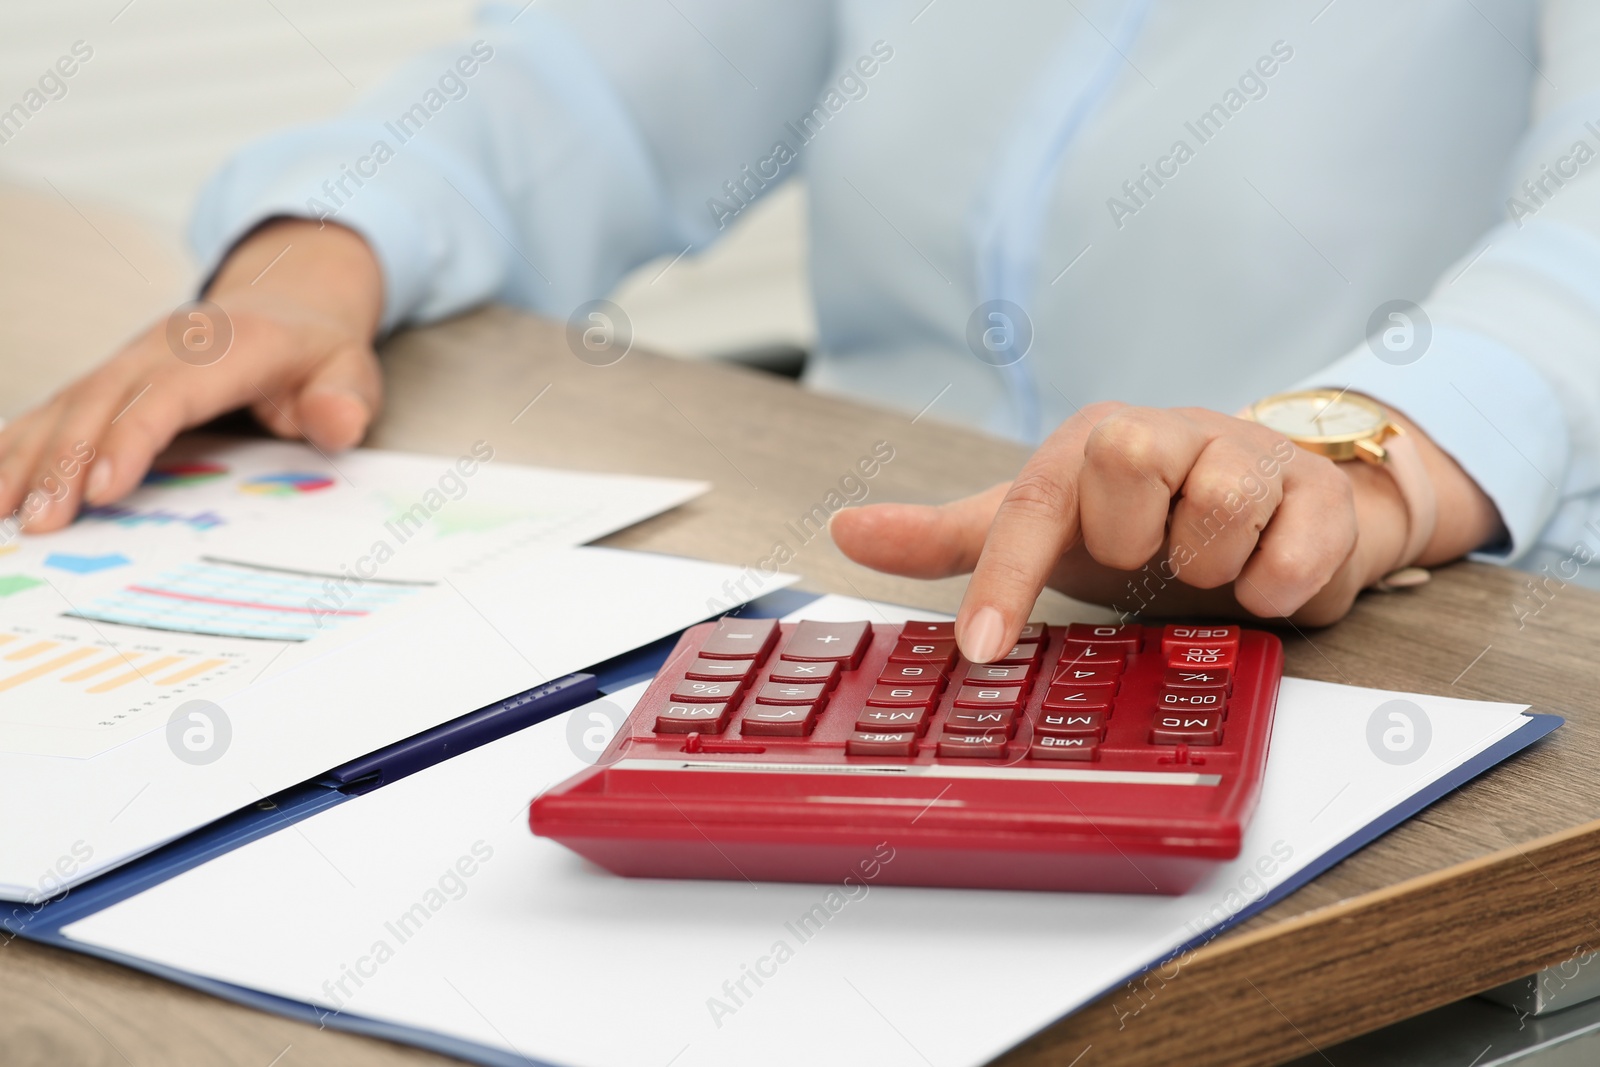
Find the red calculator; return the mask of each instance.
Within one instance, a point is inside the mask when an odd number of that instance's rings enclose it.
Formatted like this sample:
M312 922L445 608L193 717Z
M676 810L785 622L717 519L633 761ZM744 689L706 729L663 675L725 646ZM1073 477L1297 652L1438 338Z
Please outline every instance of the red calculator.
M1281 642L1270 634L1233 626L1027 625L1015 647L991 663L975 664L958 654L951 623L794 622L729 617L689 629L596 765L542 794L530 806L530 827L615 873L628 876L835 882L870 865L879 884L1180 894L1240 849L1242 832L1255 807L1268 749L1282 666Z

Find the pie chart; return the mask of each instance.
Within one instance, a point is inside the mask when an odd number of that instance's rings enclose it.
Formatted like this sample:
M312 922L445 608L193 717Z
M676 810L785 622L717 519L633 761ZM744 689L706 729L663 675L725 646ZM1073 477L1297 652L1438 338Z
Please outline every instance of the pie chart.
M209 463L188 463L171 465L151 470L143 480L143 484L152 486L173 487L180 487L200 484L220 478L228 473L228 468L219 464Z
M334 486L333 479L319 473L297 472L281 472L253 477L241 483L240 490L256 495L277 496L287 496L315 492Z

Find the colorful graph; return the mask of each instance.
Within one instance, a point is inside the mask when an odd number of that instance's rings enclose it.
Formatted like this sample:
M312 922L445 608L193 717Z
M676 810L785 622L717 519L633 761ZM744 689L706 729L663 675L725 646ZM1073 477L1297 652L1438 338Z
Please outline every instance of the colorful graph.
M89 620L173 632L283 641L304 641L344 622L369 616L431 584L372 579L363 582L350 575L331 575L207 558L178 566L152 580L127 586L69 614Z
M17 574L0 576L0 598L8 597L42 585L43 581L27 575Z
M162 508L143 508L119 504L85 508L80 511L80 519L109 522L128 527L148 525L183 525L198 530L205 530L226 524L226 519L209 509L191 514L185 514Z
M242 482L240 486L241 491L257 495L286 496L323 490L335 485L333 479L317 473L295 472L283 472L255 477Z
M149 486L168 487L181 487L202 484L224 476L228 473L228 468L218 463L200 463L176 464L150 470L144 479L142 484Z
M45 558L44 565L50 568L81 575L87 575L130 564L132 560L119 553L110 553L92 556L66 553L51 553Z
M198 680L232 664L229 658L120 649L104 644L88 644L67 639L44 639L14 632L0 632L0 693L53 677L90 695L110 693L140 679L162 689Z

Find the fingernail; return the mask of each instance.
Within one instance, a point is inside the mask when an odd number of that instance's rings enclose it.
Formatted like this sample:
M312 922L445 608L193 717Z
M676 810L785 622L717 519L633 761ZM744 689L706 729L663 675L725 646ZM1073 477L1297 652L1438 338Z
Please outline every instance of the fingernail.
M1004 635L1004 620L996 608L986 606L978 610L964 629L960 643L963 653L974 663L988 663L1003 651L1001 647Z
M102 458L92 466L86 485L85 494L91 504L99 504L104 502L103 497L109 491L113 478L113 473L109 459Z

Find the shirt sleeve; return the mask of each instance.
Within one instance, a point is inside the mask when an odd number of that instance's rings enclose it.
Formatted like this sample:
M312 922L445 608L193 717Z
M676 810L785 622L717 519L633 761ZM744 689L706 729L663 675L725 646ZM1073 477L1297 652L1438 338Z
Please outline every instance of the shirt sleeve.
M1600 71L1600 8L1583 0L1552 0L1542 7L1539 51L1529 72L1536 86L1533 120L1508 169L1506 218L1445 273L1419 310L1395 309L1402 319L1380 314L1375 336L1301 386L1347 388L1369 395L1404 413L1460 464L1498 508L1508 535L1501 544L1483 546L1480 558L1513 561L1532 548L1560 510L1592 510L1600 483L1600 121Z
M767 186L746 179L747 166L769 155L785 120L808 109L829 71L834 36L831 8L824 0L740 4L737 0L549 0L537 6L496 4L484 9L472 38L419 56L340 118L266 137L234 155L202 191L191 226L191 241L208 275L238 240L269 217L291 216L335 221L360 233L376 252L386 285L382 329L444 317L486 300L500 299L557 317L610 289L625 272L655 256L701 248L718 237L722 223L707 201L729 197L728 182L751 200Z

